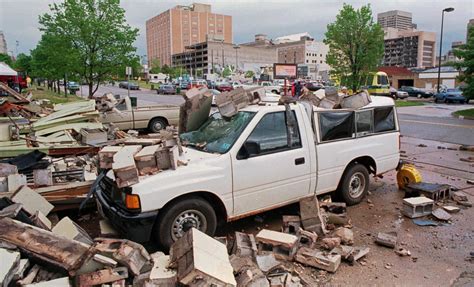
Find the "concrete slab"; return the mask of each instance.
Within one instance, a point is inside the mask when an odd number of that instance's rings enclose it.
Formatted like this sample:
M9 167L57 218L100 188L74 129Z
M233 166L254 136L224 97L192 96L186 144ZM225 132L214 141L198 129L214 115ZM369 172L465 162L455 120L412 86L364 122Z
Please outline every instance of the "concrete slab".
M33 215L38 211L45 215L48 215L50 211L55 207L51 204L39 194L28 187L24 186L17 192L11 198L14 202L22 204L24 209L29 213Z
M20 260L20 252L14 252L1 248L0 249L0 286L8 286L13 278L14 274L18 271Z
M68 217L64 217L53 227L52 231L54 234L61 235L69 239L79 241L88 245L92 245L93 241L87 233L77 224Z
M8 192L15 192L21 188L22 187L27 185L27 179L26 175L20 174L10 174L12 175L8 175L7 179L8 183Z

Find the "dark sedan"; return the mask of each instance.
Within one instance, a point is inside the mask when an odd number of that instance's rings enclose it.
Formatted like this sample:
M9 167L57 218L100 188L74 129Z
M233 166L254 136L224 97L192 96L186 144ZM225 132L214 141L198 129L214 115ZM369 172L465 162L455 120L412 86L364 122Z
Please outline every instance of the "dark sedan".
M164 84L162 84L157 91L158 94L176 94L176 89L174 85Z
M397 90L402 91L408 93L409 96L413 96L419 98L428 98L433 96L433 93L432 93L415 87L403 86Z
M467 103L466 99L463 95L461 90L453 88L449 88L451 89L446 89L446 90L435 95L435 102L442 102L446 103L453 102L458 102L462 104Z
M120 82L119 84L119 88L121 88L133 90L140 90L140 88L136 83L128 82Z

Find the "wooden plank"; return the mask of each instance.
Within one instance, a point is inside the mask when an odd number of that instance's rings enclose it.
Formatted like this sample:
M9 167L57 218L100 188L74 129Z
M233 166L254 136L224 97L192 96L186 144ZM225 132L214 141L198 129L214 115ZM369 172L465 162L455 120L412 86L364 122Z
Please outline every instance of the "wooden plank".
M34 132L36 136L40 136L54 133L59 131L68 130L73 130L79 133L81 129L85 128L88 129L98 129L103 128L103 127L102 123L86 122L82 122L84 123L73 123L56 126L38 131Z
M18 247L29 255L43 261L47 262L64 269L73 275L74 271L78 269L90 254L90 248L84 244L56 235L49 231L8 218L2 218L0 221L0 239Z

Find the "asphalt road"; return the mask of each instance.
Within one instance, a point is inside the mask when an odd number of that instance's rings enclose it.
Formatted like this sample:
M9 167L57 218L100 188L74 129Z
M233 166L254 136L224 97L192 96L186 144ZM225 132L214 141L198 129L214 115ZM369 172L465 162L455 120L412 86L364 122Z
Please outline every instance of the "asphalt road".
M425 106L407 107L398 108L398 116L402 135L423 139L432 140L448 143L474 145L474 120L454 118L450 113L462 109L473 108L473 105L434 104L426 104Z

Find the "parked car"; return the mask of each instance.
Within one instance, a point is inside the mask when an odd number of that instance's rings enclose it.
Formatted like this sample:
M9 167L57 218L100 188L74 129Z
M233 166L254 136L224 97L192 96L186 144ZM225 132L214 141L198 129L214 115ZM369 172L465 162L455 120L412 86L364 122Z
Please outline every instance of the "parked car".
M301 199L335 191L349 206L362 202L369 189L369 174L378 175L397 169L400 159L399 141L400 135L398 121L393 99L382 97L372 97L372 103L357 110L329 110L317 108L307 104L298 102L290 105L253 105L240 109L234 117L224 119L219 113L213 113L199 129L179 135L186 144L178 158L187 165L180 166L175 170L166 170L140 179L139 183L123 188L117 187L113 170L108 170L93 188L99 212L108 219L123 236L137 242L145 242L152 239L166 250L192 227L213 236L219 221L229 222L288 204L299 202ZM293 112L286 112L288 108Z
M323 88L325 87L320 84L312 82L309 82L305 84L305 87L311 91L316 91Z
M80 86L77 82L69 81L67 84L67 89L71 92L69 93L74 93L79 90L80 90Z
M407 92L395 89L394 87L390 87L390 96L394 99L404 99L409 97L407 96L409 96Z
M463 92L459 89L455 88L449 88L435 95L435 99L433 100L437 103L438 102L450 103L451 102L458 102L462 104L466 103L467 99L463 96Z
M169 125L173 125L177 126L179 122L179 113L180 107L175 105L168 105L164 104L141 107L133 107L130 98L126 97L121 99L119 104L115 106L118 111L112 111L101 113L99 118L102 123L112 123L120 129L122 130L137 129L141 130L145 129L152 133L156 133Z
M268 81L261 81L259 84L259 86L261 86L265 88L266 92L277 94L279 94L282 92L283 88L279 85L274 85L272 82Z
M192 81L188 83L187 88L187 89L196 88L207 87L207 84L205 80L192 80Z
M162 84L157 91L157 94L176 94L176 87L174 85L170 84Z
M217 83L215 81L211 80L206 80L207 86L209 89L216 89L217 85Z
M189 82L190 81L182 81L178 83L178 87L179 86L181 90L184 90L188 88Z
M220 91L221 92L230 91L234 89L230 83L226 82L221 82L216 85L216 90Z
M402 91L408 93L409 96L414 96L418 98L428 98L433 96L433 93L428 91L423 90L415 87L403 86L397 90Z
M124 81L119 83L119 88L121 88L133 90L140 90L140 88L138 84L131 82Z

